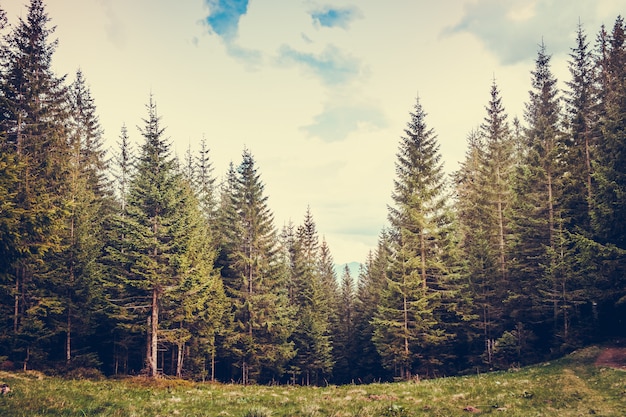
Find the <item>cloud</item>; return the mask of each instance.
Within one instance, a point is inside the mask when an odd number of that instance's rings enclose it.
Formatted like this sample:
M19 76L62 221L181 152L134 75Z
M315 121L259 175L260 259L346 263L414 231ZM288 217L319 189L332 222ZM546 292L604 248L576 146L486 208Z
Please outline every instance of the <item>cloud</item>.
M477 36L491 52L497 56L503 64L508 65L531 60L535 57L540 43L543 39L550 53L568 53L570 47L574 46L575 33L579 19L590 19L595 24L596 4L587 0L571 0L565 5L561 2L546 0L514 0L504 2L500 0L480 0L466 5L464 16L457 24L444 30L444 35L467 32Z
M212 31L224 39L229 41L236 37L238 30L239 21L241 16L247 14L248 0L205 0L210 12L205 21Z
M257 50L246 48L241 47L233 43L227 43L226 46L228 54L232 57L243 63L247 69L252 71L257 70L261 66L263 59L262 53Z
M318 55L298 51L284 44L279 51L279 55L278 62L285 65L296 64L301 66L320 78L325 84L334 85L345 83L357 75L361 72L360 64L358 60L345 54L339 49L333 45L329 45Z
M111 2L100 0L99 3L103 7L107 21L105 28L106 34L110 42L120 49L126 46L126 31L125 27L122 22L119 18L115 13L112 7Z
M344 29L348 29L349 24L356 18L362 17L361 11L353 7L343 8L334 8L327 6L322 9L311 12L310 14L314 22L321 26L330 28L339 27Z
M314 118L314 123L300 128L311 136L317 137L327 142L332 142L344 140L351 133L365 127L376 129L387 126L387 121L383 113L379 108L369 105L344 105L327 108Z

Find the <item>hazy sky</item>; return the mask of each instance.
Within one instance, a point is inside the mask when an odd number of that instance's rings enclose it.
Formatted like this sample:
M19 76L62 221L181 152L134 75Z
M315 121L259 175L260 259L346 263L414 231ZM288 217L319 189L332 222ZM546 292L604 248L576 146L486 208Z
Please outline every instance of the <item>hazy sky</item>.
M189 146L196 151L202 137L206 137L218 180L224 175L231 161L238 166L245 146L255 157L278 229L291 220L300 225L309 205L321 237L325 238L337 263L364 262L369 250L374 249L381 229L387 224L387 206L391 201L395 155L417 95L428 115L426 122L437 134L446 169L452 173L464 156L467 134L482 122L493 77L498 83L510 121L515 116L522 118L538 44L544 40L561 87L568 78L567 55L574 42L579 18L592 43L602 23L611 28L617 16L626 12L626 0L413 0L362 0L340 1L273 0L47 0L47 7L59 44L52 63L56 71L72 80L81 67L95 100L108 147L115 152L122 124L126 124L136 150L141 140L137 127L146 116L145 106L152 91L164 126L178 156L182 158ZM12 24L26 15L28 0L0 0Z

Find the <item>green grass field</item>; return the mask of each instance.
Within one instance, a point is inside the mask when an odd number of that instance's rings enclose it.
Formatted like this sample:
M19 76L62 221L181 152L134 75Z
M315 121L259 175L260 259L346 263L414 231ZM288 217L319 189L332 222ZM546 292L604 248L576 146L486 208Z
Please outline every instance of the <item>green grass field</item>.
M98 381L61 379L34 373L16 373L0 372L0 382L9 384L12 392L0 397L0 417L68 416L117 416L121 417L144 416L225 416L254 417L303 416L365 417L386 416L400 417L413 416L466 416L474 414L512 416L626 416L626 371L596 366L594 362L602 349L594 347L584 349L557 361L514 371L404 383L313 387L273 386L244 386L225 384L204 384L162 379L155 382L137 378Z

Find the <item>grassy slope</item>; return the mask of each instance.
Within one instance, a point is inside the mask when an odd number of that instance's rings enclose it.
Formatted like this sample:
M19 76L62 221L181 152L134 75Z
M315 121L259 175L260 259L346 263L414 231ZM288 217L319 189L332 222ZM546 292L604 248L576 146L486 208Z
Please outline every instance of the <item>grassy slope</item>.
M474 376L447 378L410 383L334 386L321 388L281 386L275 387L202 384L163 380L153 383L138 379L95 381L65 380L37 375L0 372L0 383L9 383L13 392L0 398L0 416L124 416L236 416L247 417L308 416L363 417L386 416L398 417L417 416L466 416L474 414L488 414L510 416L581 416L585 415L626 416L626 371L595 367L594 362L600 352L600 348L587 348L555 362L527 368L514 372L501 372ZM473 406L473 411L463 410Z

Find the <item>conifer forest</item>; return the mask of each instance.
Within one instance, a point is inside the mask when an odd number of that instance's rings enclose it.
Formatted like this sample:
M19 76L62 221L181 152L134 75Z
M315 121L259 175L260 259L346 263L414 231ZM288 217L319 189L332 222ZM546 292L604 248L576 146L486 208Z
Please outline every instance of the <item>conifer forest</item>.
M338 277L329 245L320 237L310 208L300 223L277 228L254 155L244 148L239 164L231 164L218 183L210 151L211 141L202 139L200 151L175 158L153 96L146 95L145 117L138 122L141 146L132 147L126 126L120 128L116 148L108 151L85 73L77 71L72 78L56 74L50 69L57 42L43 0L30 0L27 16L8 26L6 13L0 11L0 296L0 369L33 369L62 375L92 372L113 375L166 376L240 383L342 384L445 376L517 367L557 357L587 344L626 337L626 26L622 17L590 34L580 28L570 48L566 88L559 91L545 44L539 45L535 62L529 62L529 93L522 120L509 119L495 79L479 127L467 134L465 158L453 174L445 173L436 134L419 99L407 113L407 126L390 143L397 144L395 176L391 181L387 225L356 275L346 268Z

